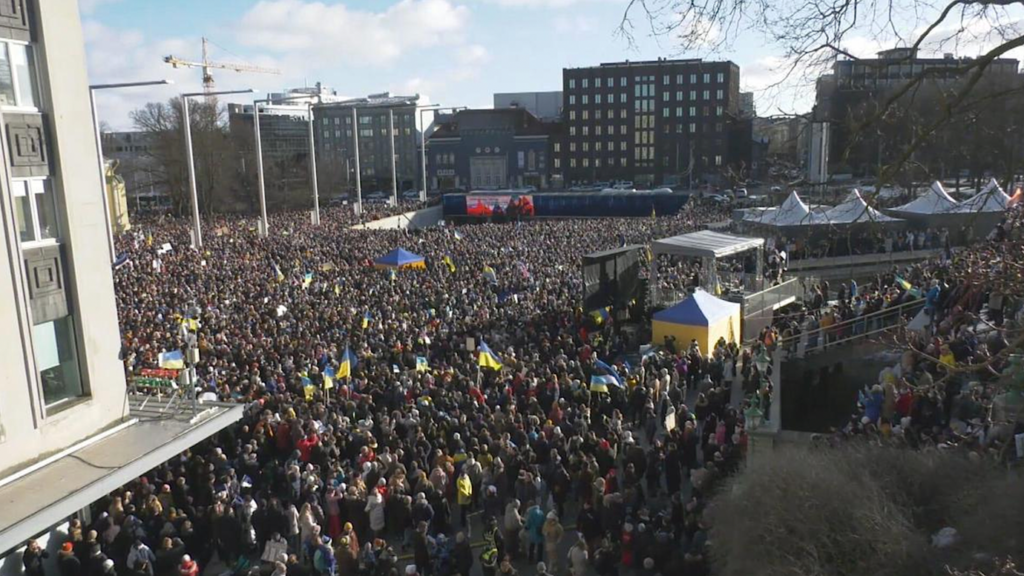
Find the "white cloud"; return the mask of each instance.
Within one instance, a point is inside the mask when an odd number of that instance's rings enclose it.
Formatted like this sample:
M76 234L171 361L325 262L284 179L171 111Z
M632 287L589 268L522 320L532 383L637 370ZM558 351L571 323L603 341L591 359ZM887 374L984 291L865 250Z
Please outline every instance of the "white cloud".
M489 2L509 7L537 8L546 9L557 9L572 6L577 4L601 2L609 3L614 0L488 0Z
M598 27L597 22L593 17L582 15L576 15L572 16L559 16L553 19L553 27L556 33L563 34L567 34L571 33L580 34L593 32Z
M461 33L469 18L469 9L446 0L402 0L381 11L357 10L339 3L297 0L262 0L244 14L237 29L238 43L282 54L299 54L304 60L328 63L343 60L348 64L378 65L394 61L411 50L461 42Z
M78 0L80 13L83 15L91 15L100 6L106 4L111 4L119 2L121 0Z

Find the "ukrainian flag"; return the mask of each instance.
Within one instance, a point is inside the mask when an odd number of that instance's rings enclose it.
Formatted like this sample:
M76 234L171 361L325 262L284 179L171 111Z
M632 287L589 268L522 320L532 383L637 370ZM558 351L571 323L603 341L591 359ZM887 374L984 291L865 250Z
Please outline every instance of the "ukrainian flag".
M303 289L305 289L309 287L313 280L313 272L305 272L304 277L302 285Z
M595 375L597 374L591 376L590 388L591 392L600 393L608 393L609 390L608 385L617 385L615 378L609 375Z
M489 347L486 343L481 342L478 348L478 366L498 370L502 369L502 364L499 358Z
M454 236L456 240L461 240L463 239L463 235L457 230L454 231Z
M184 359L183 352L179 349L171 351L160 353L158 357L158 363L160 368L169 369L184 369Z
M358 363L356 358L349 348L346 347L341 360L337 374L337 378L351 378L352 374Z
M456 271L456 267L452 260L450 256L445 255L442 260L446 265L451 273L453 273Z
M495 270L491 267L489 265L485 265L483 269L483 277L493 284L497 284L497 280Z
M362 328L364 329L368 328L369 324L372 319L372 317L369 311L367 311L366 313L365 311L362 321Z
M614 368L599 359L596 359L595 364L595 368L604 374L598 374L601 375L611 377L611 383L620 387L623 385L621 379Z
M272 266L274 274L274 278L277 282L281 282L286 278L276 263L272 263Z
M590 312L590 316L591 316L597 325L601 325L605 322L611 318L610 311L610 307L606 307Z
M427 358L422 356L416 356L416 372L429 372L429 366Z
M900 276L896 276L895 279L896 284L900 286L904 290L908 291L912 288L912 284Z
M323 387L326 391L332 389L334 385L333 381L336 375L335 370L329 366L324 369L323 376Z

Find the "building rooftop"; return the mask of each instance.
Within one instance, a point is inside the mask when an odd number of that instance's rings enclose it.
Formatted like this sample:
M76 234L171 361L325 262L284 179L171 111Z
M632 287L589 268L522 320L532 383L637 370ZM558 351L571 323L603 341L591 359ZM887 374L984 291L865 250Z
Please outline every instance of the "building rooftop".
M325 102L315 107L319 108L342 107L354 107L361 108L415 106L419 103L420 95L404 96L392 95L389 91L384 93L372 94L366 97L352 98L335 102Z
M446 118L444 122L439 123L431 138L457 137L466 132L493 130L504 130L513 132L518 136L541 136L548 135L552 129L552 124L543 122L536 117L525 108L513 108L481 109L472 109L462 110L451 116Z
M706 61L700 58L684 59L677 59L661 58L656 60L629 61L631 60L616 62L609 62L601 63L597 66L590 66L568 67L565 70L574 70L595 68L632 67L660 65L698 64L703 63L714 64L733 63L727 60L719 61Z

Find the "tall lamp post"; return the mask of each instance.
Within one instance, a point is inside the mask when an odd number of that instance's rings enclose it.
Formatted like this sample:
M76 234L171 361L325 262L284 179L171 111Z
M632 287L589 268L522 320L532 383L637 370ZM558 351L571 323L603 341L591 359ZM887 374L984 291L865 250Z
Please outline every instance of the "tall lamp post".
M202 239L194 161L188 99L194 97L203 97L234 94L255 93L255 89L244 89L240 90L231 90L207 92L184 93L180 95L183 117L185 148L188 170L188 179L191 197L194 241L194 247L198 250L202 248Z
M421 167L422 187L420 193L420 202L426 202L427 198L427 175L426 152L425 144L427 127L424 122L423 117L423 112L429 110L436 112L442 110L437 103L430 105L419 107L418 111L420 128Z
M311 95L304 94L295 96L280 98L254 100L253 108L254 118L254 128L257 158L258 184L261 213L260 235L265 237L269 232L269 223L266 212L265 185L262 157L262 149L261 130L259 124L259 105L300 100L309 100ZM312 223L317 226L320 221L318 194L318 185L316 171L312 100L307 103L307 121L309 145L310 175L314 206L314 211L312 217ZM319 101L322 96L316 95Z
M172 84L171 80L161 79L163 80L100 84L90 85L90 101L94 126L94 134L98 157L98 163L101 185L105 220L108 239L108 247L111 264L116 258L113 236L113 224L110 213L110 202L106 188L106 177L105 160L102 149L101 133L96 100L96 91L104 90L141 87Z

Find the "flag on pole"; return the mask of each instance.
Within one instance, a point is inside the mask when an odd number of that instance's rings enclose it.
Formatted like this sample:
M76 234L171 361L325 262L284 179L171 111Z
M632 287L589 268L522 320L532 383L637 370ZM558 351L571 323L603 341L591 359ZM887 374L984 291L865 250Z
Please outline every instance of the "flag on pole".
M906 280L900 276L896 276L895 279L896 284L900 286L904 290L909 291L912 287L911 283Z
M304 277L302 285L303 289L307 289L313 281L313 272L305 272Z
M429 366L427 358L422 356L416 356L416 372L429 372Z
M486 343L481 342L478 348L478 366L498 370L502 369L502 364L499 358L489 347Z
M166 352L160 353L158 357L158 364L160 368L169 369L184 369L184 359L183 352L179 349Z
M454 238L457 240L461 240L463 239L463 235L457 230L455 230L454 233Z
M451 274L456 272L456 266L453 261L449 255L445 255L442 259L443 262L448 268Z
M347 346L341 360L337 373L337 378L351 378L352 374L358 363L356 358L349 348Z
M368 328L369 324L372 319L372 314L368 311L367 310L364 314L362 321L362 328L364 329Z
M611 307L604 307L590 312L590 315L593 319L597 325L602 325L611 318L611 313L610 315Z
M286 278L276 263L272 263L272 267L275 281L280 282Z
M325 390L329 390L333 388L334 384L333 383L336 374L334 368L329 366L324 369L323 374L323 387Z

